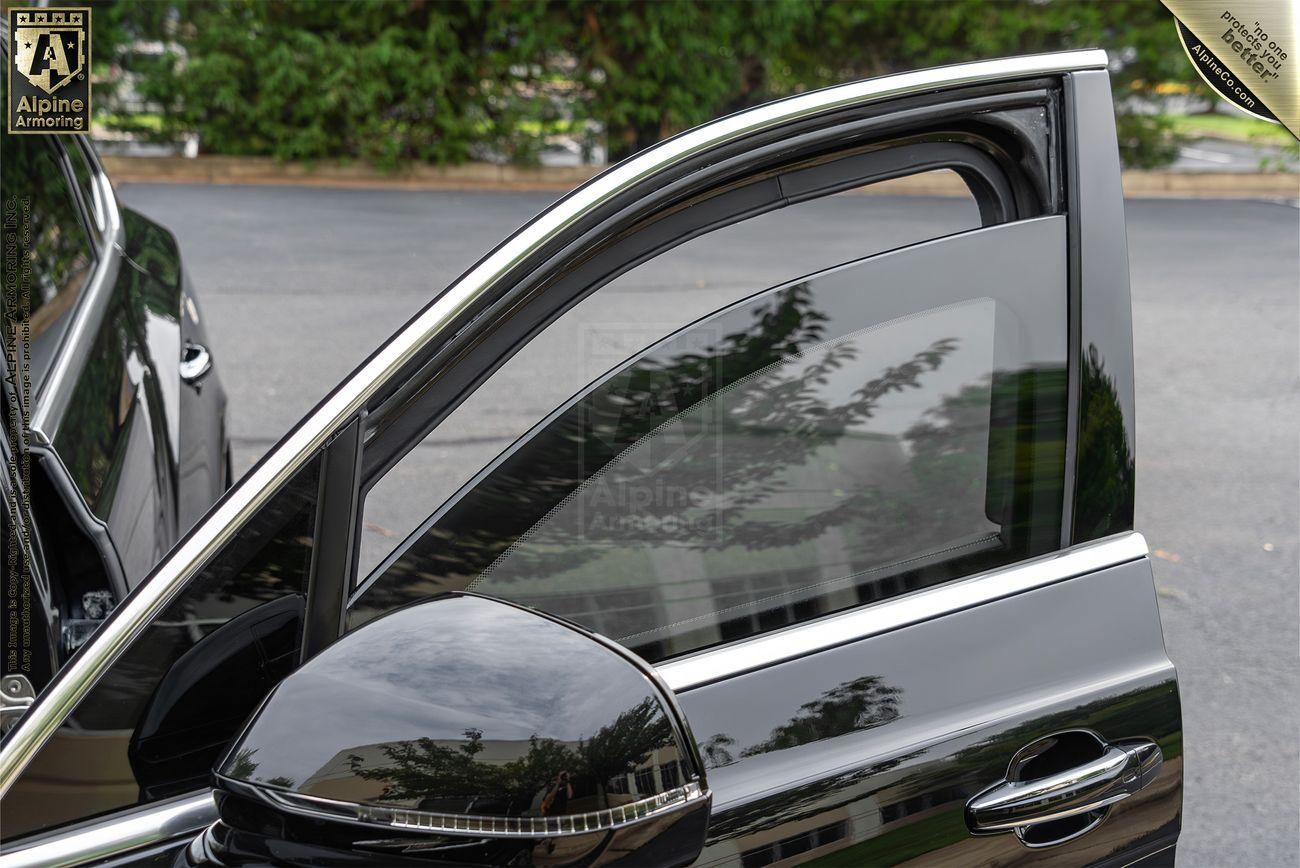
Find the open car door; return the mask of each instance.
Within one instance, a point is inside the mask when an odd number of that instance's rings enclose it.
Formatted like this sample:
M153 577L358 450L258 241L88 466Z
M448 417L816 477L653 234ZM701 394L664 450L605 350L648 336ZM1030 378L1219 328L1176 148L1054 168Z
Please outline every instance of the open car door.
M8 853L21 860L175 851L215 817L210 794L196 786L276 680L293 668L287 637L303 660L398 608L454 592L494 597L572 621L634 653L674 695L694 737L713 803L697 865L1116 864L1171 862L1181 816L1181 720L1175 672L1164 651L1146 543L1133 529L1134 450L1131 329L1123 206L1105 54L1076 52L961 65L854 83L773 103L682 134L614 167L544 211L436 298L289 434L162 563L28 713L0 754ZM779 271L728 296L688 282L665 289L674 310L647 318L648 294L618 293L617 281L690 242L720 256L716 232L857 188L934 169L954 171L975 200L976 226L878 253L868 248L792 276ZM410 532L375 557L363 543L382 492L407 472L420 443L465 446L509 393L517 427L480 459L453 449L437 465L455 470L442 495L421 476L401 510ZM677 758L602 781L603 796L661 791L681 780ZM229 692L219 719L158 710L216 705L200 695L206 683L259 685ZM194 678L206 640L250 677ZM590 335L613 355L533 351L570 334ZM291 803L331 771L273 782ZM567 864L546 841L538 841L535 864ZM358 841L330 833L319 845L350 850ZM402 855L438 864L437 847ZM604 299L604 314L572 324Z

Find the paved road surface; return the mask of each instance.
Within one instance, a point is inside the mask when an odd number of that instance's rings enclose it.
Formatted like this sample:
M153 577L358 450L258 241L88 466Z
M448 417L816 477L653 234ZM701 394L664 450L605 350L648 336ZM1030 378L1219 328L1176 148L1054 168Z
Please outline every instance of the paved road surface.
M1179 668L1184 702L1187 788L1180 866L1296 866L1300 801L1296 714L1300 704L1298 564L1300 560L1300 345L1300 210L1270 202L1132 201L1128 207L1138 380L1138 525L1158 554L1154 564L1169 653ZM200 291L220 367L232 399L237 473L245 469L378 343L499 239L551 200L548 194L348 191L298 188L130 186L122 190L125 201L175 230ZM847 224L832 209L810 218L809 237L831 237L867 225L873 242L887 248L927 226L957 228L972 218L951 200L858 197L858 222ZM779 266L779 236L749 261L709 265L722 283Z
M1199 139L1191 142L1180 148L1179 157L1169 169L1173 171L1231 172L1257 172L1264 168L1270 171L1275 171L1282 167L1289 167L1289 171L1296 171L1300 161L1281 147L1271 144L1260 144L1252 142L1239 142L1220 139Z

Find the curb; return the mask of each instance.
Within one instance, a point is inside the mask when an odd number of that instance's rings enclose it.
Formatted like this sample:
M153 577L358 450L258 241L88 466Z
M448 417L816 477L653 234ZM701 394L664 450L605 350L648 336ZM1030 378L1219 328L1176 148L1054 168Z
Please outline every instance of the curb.
M138 157L101 155L100 159L112 181L123 183L241 184L386 189L522 190L527 189L567 191L598 174L602 167L525 167L484 163L472 163L454 166L415 165L393 172L382 172L364 164L308 163L282 163L272 158L215 156L183 157Z
M1285 199L1292 200L1300 198L1300 175L1291 173L1195 172L1168 172L1131 170L1123 172L1122 179L1125 198L1265 199Z
M603 167L528 167L475 163L453 166L416 165L389 174L362 164L304 163L281 163L271 158L214 156L184 157L134 157L105 155L100 158L114 183L155 183L307 186L329 188L488 191L567 191L598 174ZM1129 198L1296 199L1300 198L1300 175L1291 173L1171 172L1131 170L1123 173L1124 195ZM870 195L935 196L968 196L966 185L952 172L925 173L875 184L859 192Z

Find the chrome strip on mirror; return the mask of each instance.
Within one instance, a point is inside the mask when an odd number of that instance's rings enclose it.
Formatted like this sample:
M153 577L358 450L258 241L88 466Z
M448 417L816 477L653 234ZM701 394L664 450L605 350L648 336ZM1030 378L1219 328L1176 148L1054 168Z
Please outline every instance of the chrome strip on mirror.
M0 796L7 792L29 762L87 692L153 618L169 605L185 584L300 467L387 382L481 295L490 291L518 265L558 233L574 225L622 191L682 161L756 133L834 111L943 88L1107 67L1105 51L1087 50L991 60L897 74L806 93L735 114L668 139L607 170L554 204L451 285L338 387L225 496L208 515L164 560L99 630L94 640L63 670L0 749Z
M439 813L410 808L370 804L351 803L294 793L262 789L259 794L288 811L316 818L437 834L466 834L491 838L549 838L613 830L653 816L672 812L710 797L696 780L679 787L622 805L585 813L552 817L538 816L483 816Z

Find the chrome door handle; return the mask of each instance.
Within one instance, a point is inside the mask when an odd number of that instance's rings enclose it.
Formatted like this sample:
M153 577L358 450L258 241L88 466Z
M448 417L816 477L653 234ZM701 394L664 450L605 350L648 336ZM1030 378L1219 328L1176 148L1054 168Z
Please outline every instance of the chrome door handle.
M990 833L1024 829L1031 826L1100 811L1132 795L1152 781L1163 767L1160 746L1148 739L1135 739L1108 744L1101 757L1073 768L1034 780L1025 781L1005 780L982 792L968 802L966 810L968 825L973 833Z
M187 342L182 352L179 368L180 377L182 381L188 384L195 385L209 373L212 367L211 355L207 348L197 343Z

